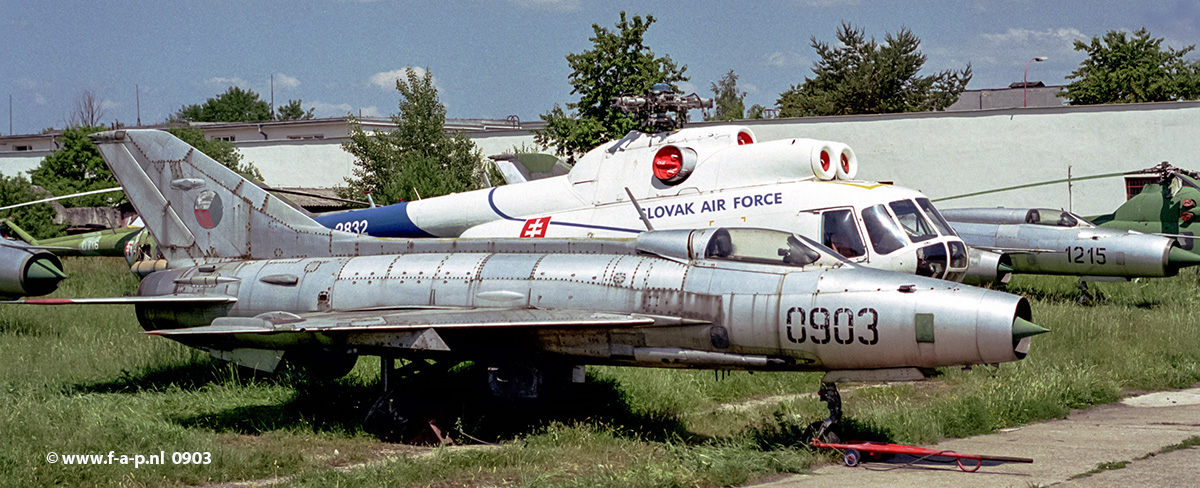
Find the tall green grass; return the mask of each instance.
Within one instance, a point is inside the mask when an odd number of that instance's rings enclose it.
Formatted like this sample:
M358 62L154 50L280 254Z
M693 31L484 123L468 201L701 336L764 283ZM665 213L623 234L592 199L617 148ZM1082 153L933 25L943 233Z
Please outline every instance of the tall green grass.
M452 375L435 412L457 440L469 440L464 433L499 445L485 449L417 450L389 443L359 425L377 395L378 361L363 360L347 378L327 383L296 375L266 378L211 361L207 355L165 339L143 335L129 306L25 307L0 305L0 486L99 485L168 486L286 477L285 485L322 486L720 486L740 484L777 473L801 471L827 458L805 448L807 425L826 416L825 406L813 397L820 375L791 373L716 374L712 372L589 367L589 381L550 405L507 404L488 398L472 385L470 366ZM1114 401L1126 392L1188 387L1200 381L1199 280L1193 271L1180 277L1142 282L1092 285L1101 295L1092 306L1077 306L1074 279L1018 276L1008 290L1031 297L1035 321L1053 331L1035 338L1028 359L994 368L944 369L941 376L928 382L842 386L846 417L843 436L917 443L987 432L1032 421L1066 416L1070 409ZM69 278L54 296L114 296L132 292L137 284L120 259L66 259ZM69 466L47 463L45 454L107 454L128 455L178 451L212 452L213 464L204 466ZM382 451L399 458L381 460Z

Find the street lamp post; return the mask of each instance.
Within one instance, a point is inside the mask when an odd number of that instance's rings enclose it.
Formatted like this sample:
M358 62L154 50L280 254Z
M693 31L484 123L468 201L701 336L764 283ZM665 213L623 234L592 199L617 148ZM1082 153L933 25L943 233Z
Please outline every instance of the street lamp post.
M1045 61L1049 58L1042 56L1032 58L1027 62L1023 79L1023 89L1024 107L1027 107L1027 78L1028 70L1030 63L1035 61L1040 62Z

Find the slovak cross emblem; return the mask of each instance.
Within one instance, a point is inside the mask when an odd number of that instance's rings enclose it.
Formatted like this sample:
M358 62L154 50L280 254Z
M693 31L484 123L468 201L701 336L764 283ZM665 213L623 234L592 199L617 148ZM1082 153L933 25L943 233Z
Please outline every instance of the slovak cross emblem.
M525 238L545 238L551 218L548 215L547 217L528 219L522 229L520 237Z

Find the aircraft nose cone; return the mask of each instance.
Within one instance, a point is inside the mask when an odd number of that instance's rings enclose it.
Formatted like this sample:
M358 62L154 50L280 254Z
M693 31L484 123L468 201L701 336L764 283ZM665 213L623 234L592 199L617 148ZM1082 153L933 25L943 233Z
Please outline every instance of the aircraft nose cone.
M36 259L28 268L26 274L26 279L31 280L52 280L56 282L68 277L51 259Z
M1013 320L1012 330L1014 344L1024 338L1048 332L1049 330L1031 322L1018 317Z
M1176 268L1188 267L1189 266L1200 265L1200 256L1194 253L1177 247L1174 247L1170 249L1167 260L1169 265Z

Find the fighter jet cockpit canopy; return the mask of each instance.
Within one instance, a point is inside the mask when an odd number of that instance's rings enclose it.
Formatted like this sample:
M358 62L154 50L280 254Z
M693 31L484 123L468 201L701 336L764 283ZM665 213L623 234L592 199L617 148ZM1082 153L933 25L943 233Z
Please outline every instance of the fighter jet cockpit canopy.
M1069 228L1090 228L1096 226L1086 219L1068 211L1043 208L1026 209L997 207L998 208L981 208L951 209L942 211L949 219L957 222L1002 225L1030 224Z
M694 230L669 230L646 232L639 235L636 246L639 251L680 260L698 260L721 261L779 265L801 267L813 265L822 266L839 266L849 263L844 258L831 249L801 235L776 230L756 228L710 228Z

